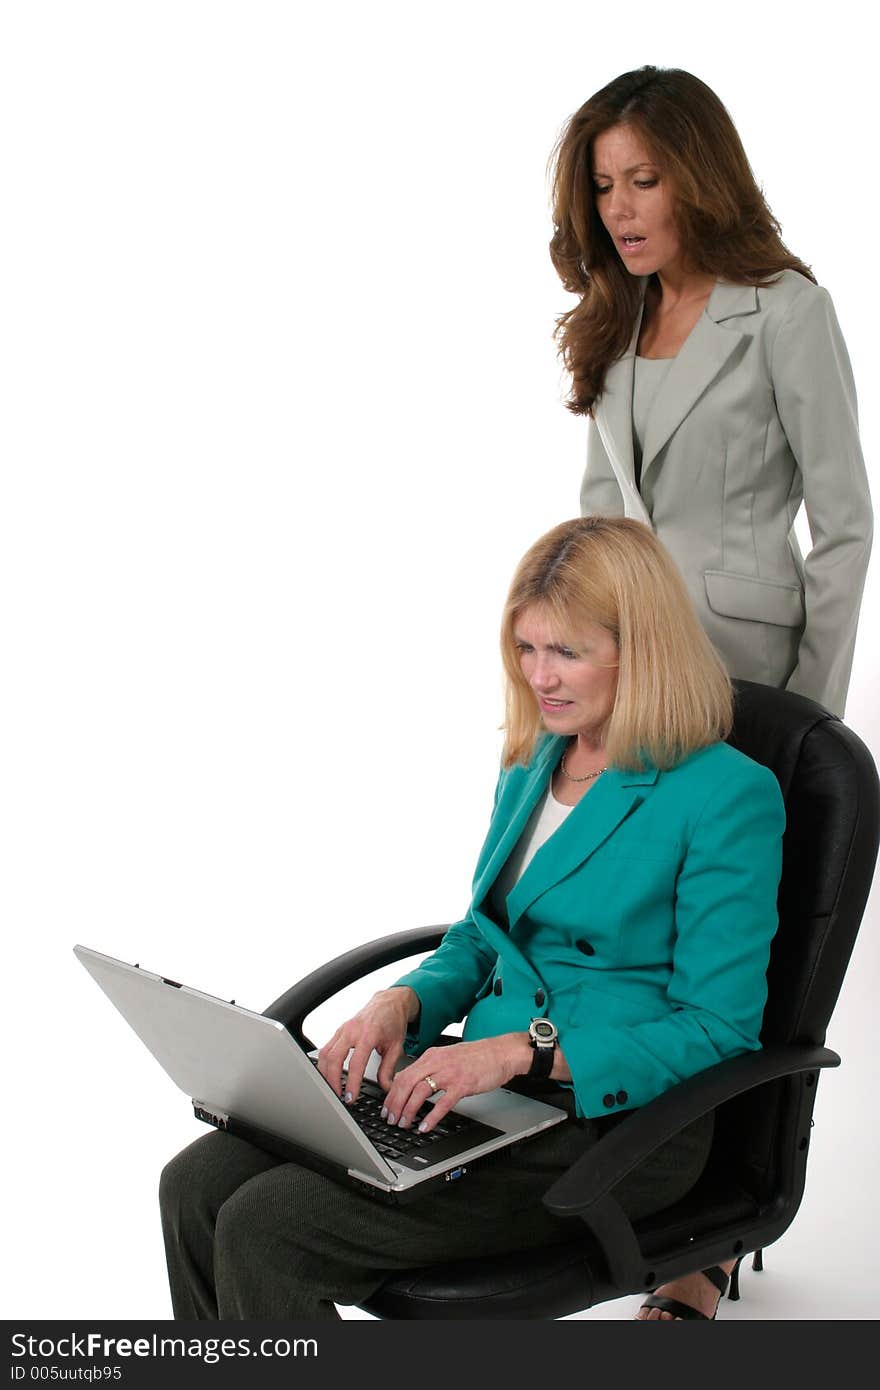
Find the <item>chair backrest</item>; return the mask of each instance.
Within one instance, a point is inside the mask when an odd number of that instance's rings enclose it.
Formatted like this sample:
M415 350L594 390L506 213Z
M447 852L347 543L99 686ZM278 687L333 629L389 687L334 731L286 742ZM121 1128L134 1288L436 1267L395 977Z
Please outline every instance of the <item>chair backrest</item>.
M880 798L877 773L871 754L852 731L816 703L801 696L744 681L736 681L735 725L728 742L772 770L780 783L786 807L783 871L779 897L779 928L772 947L762 1039L765 1045L796 1041L823 1043L828 1022L839 994L872 881L880 831Z
M728 742L775 772L784 797L787 819L779 900L779 928L772 947L762 1038L765 1046L795 1041L822 1044L841 987L872 882L880 832L880 791L872 755L854 733L821 706L799 695L737 680L734 728ZM726 1107L719 1115L718 1148L741 1155L742 1173L758 1197L778 1188L795 1107L802 1103L800 1081L763 1087Z

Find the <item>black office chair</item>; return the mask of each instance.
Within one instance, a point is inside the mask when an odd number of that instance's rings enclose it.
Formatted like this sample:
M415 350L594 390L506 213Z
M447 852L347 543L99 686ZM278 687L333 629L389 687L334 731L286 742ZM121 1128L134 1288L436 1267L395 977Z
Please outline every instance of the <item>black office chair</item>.
M877 854L880 801L876 768L867 747L838 719L803 697L742 681L736 683L735 725L729 742L776 773L788 812L779 900L780 924L772 949L762 1034L763 1050L713 1065L627 1117L560 1177L542 1198L551 1212L571 1219L572 1240L553 1248L504 1257L476 1258L395 1275L363 1307L380 1317L398 1319L557 1318L626 1294L642 1293L677 1276L764 1248L782 1235L796 1216L804 1188L818 1070L838 1065L841 1059L823 1045L867 899ZM716 1110L715 1138L707 1168L695 1188L675 1206L631 1224L610 1193L623 1176L661 1144L699 1116ZM428 927L393 934L348 952L303 979L268 1008L266 1014L283 1022L304 1048L313 1047L301 1029L311 1011L346 986L381 966L436 947L446 928Z

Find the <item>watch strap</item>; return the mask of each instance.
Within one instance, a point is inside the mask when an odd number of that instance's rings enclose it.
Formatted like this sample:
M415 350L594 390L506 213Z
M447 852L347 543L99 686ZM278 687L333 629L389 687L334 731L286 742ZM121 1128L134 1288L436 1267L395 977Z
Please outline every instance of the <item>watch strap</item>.
M552 1071L556 1049L555 1045L542 1047L534 1046L531 1066L526 1075L529 1079L545 1079L549 1077Z

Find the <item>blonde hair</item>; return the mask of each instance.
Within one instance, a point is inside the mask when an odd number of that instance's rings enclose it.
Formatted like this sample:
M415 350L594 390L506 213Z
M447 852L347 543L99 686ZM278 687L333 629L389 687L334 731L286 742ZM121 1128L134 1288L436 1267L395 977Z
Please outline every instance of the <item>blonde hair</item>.
M670 768L694 751L726 737L732 723L732 690L726 669L702 629L680 573L668 552L644 524L630 519L589 516L561 523L538 540L517 565L502 617L501 646L506 682L505 742L502 757L504 767L529 763L541 733L541 718L535 695L522 673L514 628L526 608L539 605L557 630L560 642L578 647L578 631L587 622L597 623L613 635L618 645L618 677L614 707L606 728L605 749L609 766L641 770L647 761L660 768Z

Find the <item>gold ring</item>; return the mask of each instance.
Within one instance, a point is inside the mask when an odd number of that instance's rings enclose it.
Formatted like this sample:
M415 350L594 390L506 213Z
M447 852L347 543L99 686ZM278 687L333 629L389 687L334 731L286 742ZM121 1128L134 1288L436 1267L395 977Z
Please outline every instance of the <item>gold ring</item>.
M437 1093L440 1088L431 1076L425 1076L423 1079L429 1086L432 1092L433 1093Z

